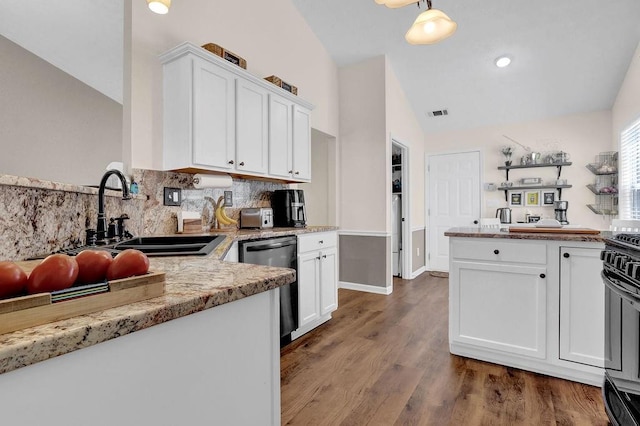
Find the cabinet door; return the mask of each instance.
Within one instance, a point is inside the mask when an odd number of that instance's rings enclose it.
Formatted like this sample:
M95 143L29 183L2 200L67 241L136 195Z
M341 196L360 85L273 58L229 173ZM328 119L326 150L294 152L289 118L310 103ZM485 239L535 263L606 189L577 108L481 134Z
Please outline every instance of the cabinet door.
M603 265L599 259L600 249L562 247L561 251L560 264L561 269L560 284L560 358L566 360L600 367L604 367L605 311L605 297L604 286L600 274Z
M311 179L311 142L310 119L310 111L298 105L293 105L293 179L298 180L307 181Z
M236 105L236 170L240 172L267 173L268 151L268 92L263 88L251 82L241 79L237 79Z
M292 120L293 106L292 102L274 94L269 94L269 175L289 179L293 176L292 163L293 154L292 151L292 133L293 125Z
M526 266L457 261L453 261L451 265L450 290L450 340L509 353L525 355L537 358L546 358L546 295L547 291L546 268L541 266Z
M319 252L310 252L298 256L298 295L299 317L299 328L319 318L319 284L320 276L319 263L320 259Z
M201 60L193 59L193 121L192 136L193 146L192 161L194 165L227 169L233 168L235 137L235 115L234 111L235 95L235 76L217 66Z
M337 250L334 248L325 250L320 253L321 256L320 263L320 315L324 315L332 312L336 310L338 305L337 292Z

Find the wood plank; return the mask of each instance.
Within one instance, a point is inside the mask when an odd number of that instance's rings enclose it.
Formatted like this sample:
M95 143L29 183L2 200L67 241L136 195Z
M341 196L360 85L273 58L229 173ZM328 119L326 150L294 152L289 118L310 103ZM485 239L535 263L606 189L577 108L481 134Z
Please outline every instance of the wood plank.
M448 341L448 282L446 278L433 277L425 273L412 281L394 279L394 292L388 296L339 289L339 309L333 315L333 319L282 349L281 354L282 425L454 425L573 424L606 425L607 421L599 388L449 354Z
M30 295L8 299L0 301L0 314L2 314L45 305L51 304L51 293L39 293L41 294Z
M144 285L165 281L165 272L150 272L144 275L109 281L109 285L110 291L118 291L139 286Z

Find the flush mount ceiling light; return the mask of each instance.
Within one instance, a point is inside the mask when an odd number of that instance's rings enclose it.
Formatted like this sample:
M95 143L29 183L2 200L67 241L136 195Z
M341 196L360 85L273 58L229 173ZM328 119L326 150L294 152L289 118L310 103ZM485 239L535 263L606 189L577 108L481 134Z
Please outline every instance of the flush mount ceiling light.
M511 63L512 59L508 56L500 56L502 57L498 57L495 61L495 65L500 68L502 68L506 67Z
M170 6L171 4L171 0L147 0L148 6L150 10L158 14L167 14Z
M419 15L416 19L414 23L405 36L406 41L412 45L423 44L434 44L447 38L453 34L457 28L457 23L452 20L443 12L437 9L432 9L431 0L426 0L427 6L427 10Z

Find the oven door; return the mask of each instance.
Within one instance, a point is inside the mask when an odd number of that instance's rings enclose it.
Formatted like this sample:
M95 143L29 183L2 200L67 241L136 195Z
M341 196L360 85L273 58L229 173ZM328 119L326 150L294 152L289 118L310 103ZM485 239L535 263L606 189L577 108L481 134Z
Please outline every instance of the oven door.
M640 425L640 296L634 287L615 274L611 273L605 269L602 273L602 278L605 285L605 366L606 372L602 390L604 403L609 418L614 425Z

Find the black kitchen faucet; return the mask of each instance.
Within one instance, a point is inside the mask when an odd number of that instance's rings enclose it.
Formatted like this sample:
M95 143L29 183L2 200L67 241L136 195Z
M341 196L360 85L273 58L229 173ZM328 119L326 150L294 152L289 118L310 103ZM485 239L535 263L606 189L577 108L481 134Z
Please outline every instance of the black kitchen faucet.
M120 179L122 186L122 199L125 200L131 199L125 176L119 170L111 169L104 174L101 180L98 193L98 213L96 234L97 240L100 242L105 240L107 236L107 222L104 210L104 194L107 181L110 176L114 174Z

